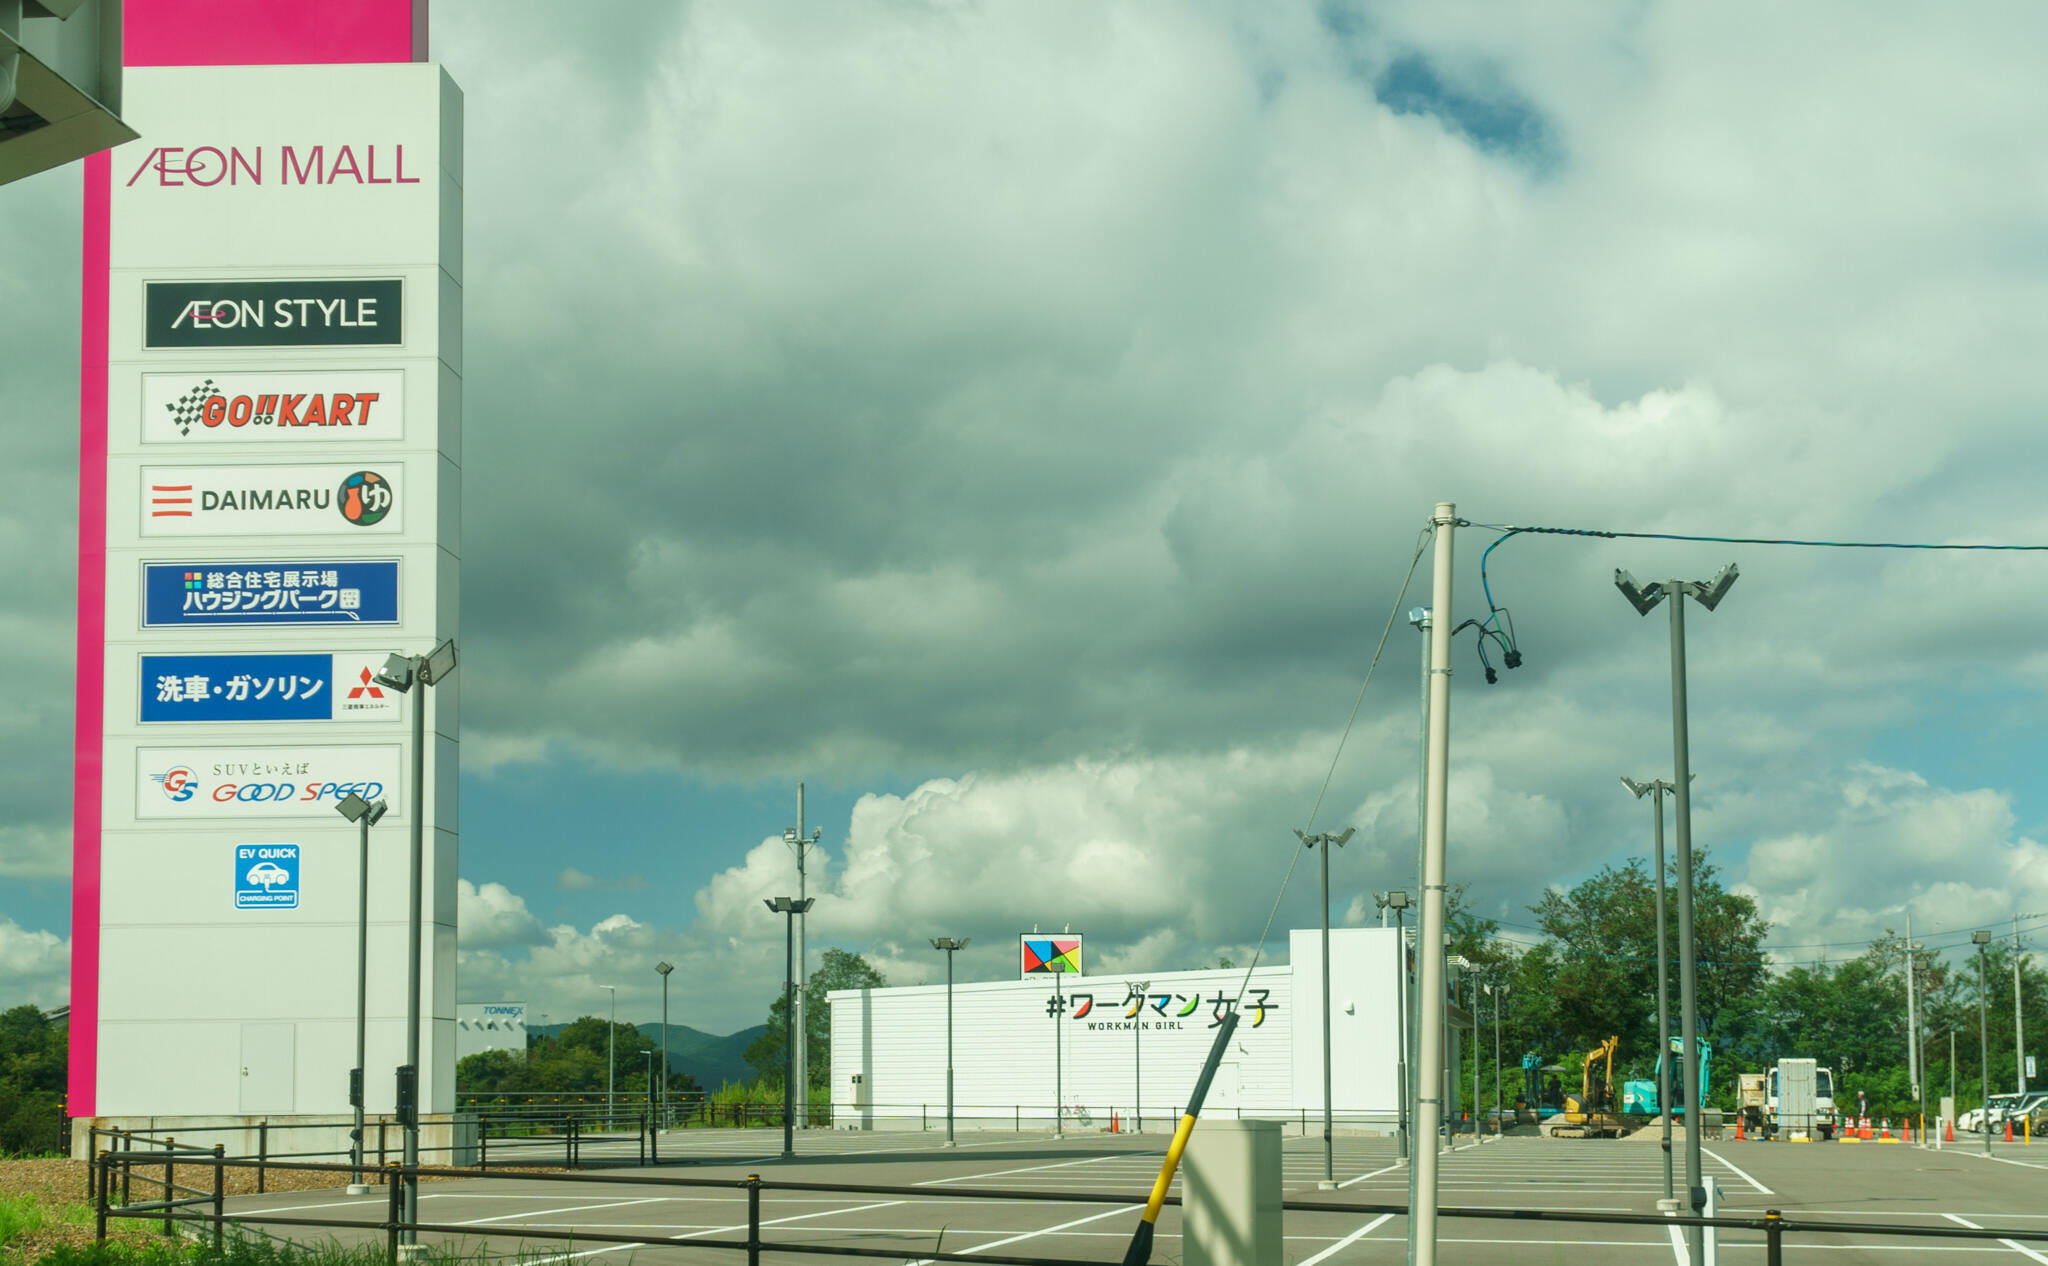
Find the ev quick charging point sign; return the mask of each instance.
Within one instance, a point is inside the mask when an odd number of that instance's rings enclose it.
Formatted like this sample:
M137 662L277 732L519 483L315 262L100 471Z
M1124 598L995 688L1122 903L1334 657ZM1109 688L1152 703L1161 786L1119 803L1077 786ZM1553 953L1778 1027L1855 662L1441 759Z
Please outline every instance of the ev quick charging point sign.
M238 909L295 909L299 906L300 886L300 850L297 844L235 845L234 906Z

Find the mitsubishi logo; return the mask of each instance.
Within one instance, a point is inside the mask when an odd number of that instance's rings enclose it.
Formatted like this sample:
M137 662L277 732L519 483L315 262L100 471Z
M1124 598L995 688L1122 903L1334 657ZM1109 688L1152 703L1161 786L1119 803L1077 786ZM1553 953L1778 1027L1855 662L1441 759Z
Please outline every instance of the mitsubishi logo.
M366 695L371 699L384 699L382 688L374 683L371 669L366 666L360 672L360 684L349 689L346 697L350 699L362 698Z

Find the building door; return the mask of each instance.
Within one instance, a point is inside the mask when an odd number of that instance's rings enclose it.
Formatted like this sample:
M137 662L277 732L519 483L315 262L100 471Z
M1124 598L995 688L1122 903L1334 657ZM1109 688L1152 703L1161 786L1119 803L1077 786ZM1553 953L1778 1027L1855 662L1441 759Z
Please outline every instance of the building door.
M295 1106L295 1025L290 1023L255 1023L241 1025L240 1112L245 1115L294 1111Z

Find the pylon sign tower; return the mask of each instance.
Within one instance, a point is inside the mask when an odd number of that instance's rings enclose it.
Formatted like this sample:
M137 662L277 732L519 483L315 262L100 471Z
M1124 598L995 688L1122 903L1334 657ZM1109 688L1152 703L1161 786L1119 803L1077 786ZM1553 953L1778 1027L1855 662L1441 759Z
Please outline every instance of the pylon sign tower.
M453 1110L457 737L456 683L403 695L373 680L389 653L421 654L457 633L462 294L462 97L448 75L424 60L425 0L128 0L123 112L141 136L86 161L70 1114L107 1123L343 1117L354 1053L358 865L356 831L335 809L350 791L391 803L371 853L367 1108L389 1112L404 1046L410 707L427 706L422 1109Z

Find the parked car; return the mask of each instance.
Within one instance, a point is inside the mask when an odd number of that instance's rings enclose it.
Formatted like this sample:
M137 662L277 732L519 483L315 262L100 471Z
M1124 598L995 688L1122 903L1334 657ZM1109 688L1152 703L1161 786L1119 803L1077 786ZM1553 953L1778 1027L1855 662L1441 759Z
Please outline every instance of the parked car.
M1960 1114L1956 1123L1958 1129L1971 1132L1980 1132L1985 1129L1988 1111L1989 1128L1995 1131L2002 1129L2009 1118L2017 1132L2032 1114L2048 1106L2048 1091L2030 1091L2024 1095L2013 1093L1991 1095L1985 1106L1971 1109Z

